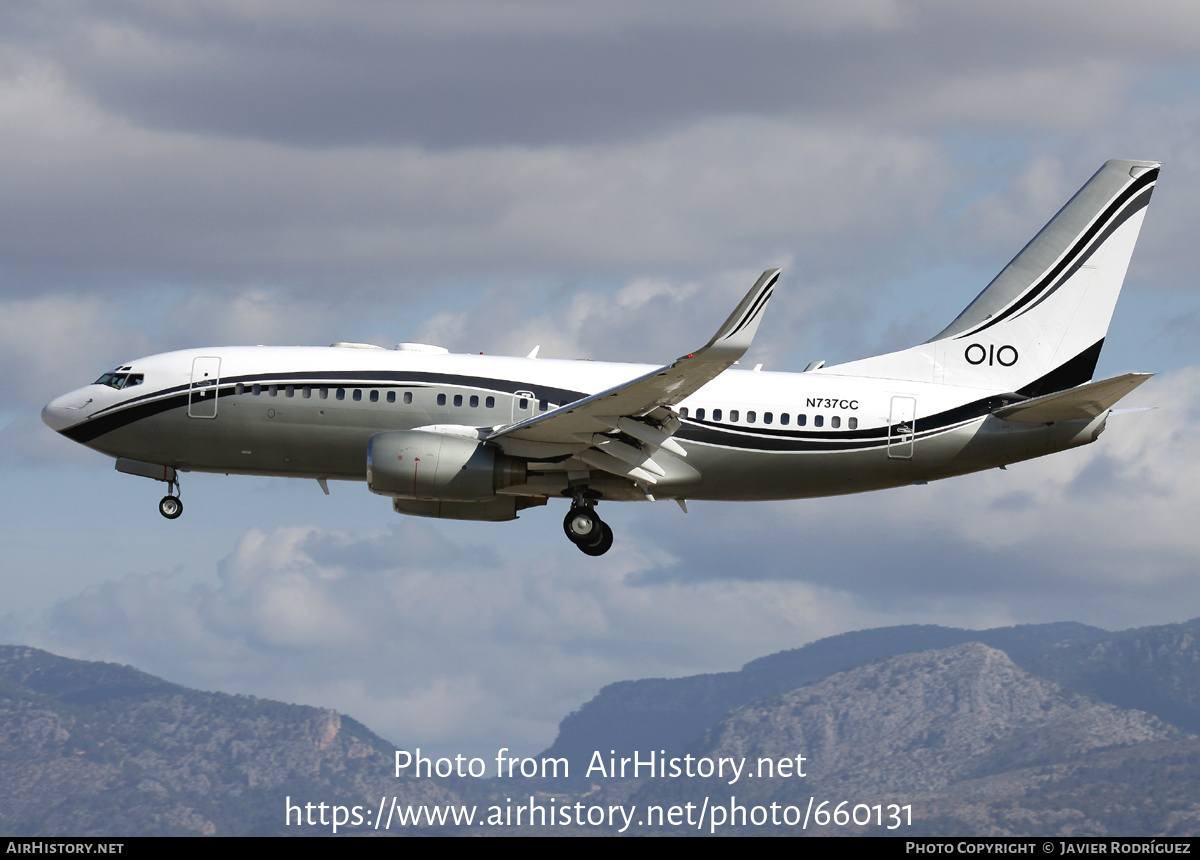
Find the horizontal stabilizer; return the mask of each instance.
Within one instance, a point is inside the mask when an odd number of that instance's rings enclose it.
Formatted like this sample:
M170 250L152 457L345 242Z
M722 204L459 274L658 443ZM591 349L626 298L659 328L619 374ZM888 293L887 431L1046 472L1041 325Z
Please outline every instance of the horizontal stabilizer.
M1153 375L1148 373L1130 373L1114 378L1085 384L1072 389L1026 400L995 410L993 414L1005 420L1027 423L1050 423L1069 420L1094 418L1107 411L1116 403Z

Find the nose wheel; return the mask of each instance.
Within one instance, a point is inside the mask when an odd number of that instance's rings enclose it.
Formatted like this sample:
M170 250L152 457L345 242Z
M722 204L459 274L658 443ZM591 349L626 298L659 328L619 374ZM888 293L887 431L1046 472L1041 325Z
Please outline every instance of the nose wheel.
M576 505L570 509L563 524L566 535L581 551L590 556L600 556L607 552L612 546L614 538L612 529L598 517L593 507Z
M168 481L168 494L161 499L158 505L160 514L171 521L181 516L183 509L182 501L179 494L180 490L178 481Z
M163 517L170 519L176 519L182 514L183 510L182 502L178 496L169 495L162 498L159 503L159 510Z

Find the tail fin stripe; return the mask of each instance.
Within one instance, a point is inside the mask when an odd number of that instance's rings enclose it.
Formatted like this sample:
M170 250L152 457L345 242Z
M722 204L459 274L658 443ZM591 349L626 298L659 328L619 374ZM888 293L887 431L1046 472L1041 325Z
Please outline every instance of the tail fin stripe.
M1080 268L1085 265L1091 256L1109 237L1117 229L1130 217L1148 205L1153 189L1145 189L1127 208L1123 216L1111 222L1100 235L1095 238L1086 252L1080 256L1070 268L1057 282L1053 288L1047 291L1027 307L1016 314L1014 318L1018 318L1031 310L1055 292Z
M1027 397L1036 397L1073 388L1091 381L1093 377L1104 342L1104 337L1090 347L1031 383L1019 389L1017 393Z
M1158 167L1144 172L1110 204L1102 214L1080 235L1071 248L1054 267L1022 294L1007 308L981 324L958 335L955 340L973 335L1003 321L1019 311L1049 288L1067 268L1071 269L1063 280L1088 258L1105 238L1126 220L1148 204L1151 191L1159 173ZM1092 242L1102 230L1100 242ZM1125 206L1134 197L1133 205Z

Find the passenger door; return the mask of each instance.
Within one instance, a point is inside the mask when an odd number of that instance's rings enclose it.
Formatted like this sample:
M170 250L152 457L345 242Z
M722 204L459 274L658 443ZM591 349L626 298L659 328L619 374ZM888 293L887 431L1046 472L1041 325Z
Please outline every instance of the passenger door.
M217 417L218 401L217 393L220 375L220 358L212 356L196 357L193 361L188 400L188 416L192 418L213 419Z

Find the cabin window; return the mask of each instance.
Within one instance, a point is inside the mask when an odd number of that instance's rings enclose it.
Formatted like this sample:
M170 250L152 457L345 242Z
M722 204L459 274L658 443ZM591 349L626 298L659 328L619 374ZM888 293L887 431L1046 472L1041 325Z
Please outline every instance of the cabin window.
M413 400L412 392L405 392L403 396L403 402L406 404L411 404Z
M798 414L796 417L796 426L805 426L807 422L807 416L804 414Z
M335 395L337 400L345 400L345 388L338 388Z
M773 413L769 412L765 412L763 416L764 423L770 425L773 421Z
M487 396L485 400L485 407L490 409L495 407L495 400L494 396Z
M320 399L328 399L329 391L329 387L321 387L319 390L319 395Z
M286 396L290 398L294 397L295 391L295 387L292 385L287 385L286 388Z
M278 385L273 384L269 386L269 395L273 397L278 396Z
M705 417L705 408L696 408L696 418L699 420L703 420Z
M712 415L714 421L721 421L723 412L718 408L714 408Z
M815 415L814 418L814 427L823 427L824 419L822 415Z
M836 429L840 427L841 421L840 416L831 416L831 428Z
M855 417L850 417L848 420L848 428L852 430L857 429L858 423L858 419Z
M302 394L305 399L310 399L312 394L312 386L304 386L302 389Z
M245 390L245 386L241 383L237 383L235 386L235 394L238 395L244 394Z
M396 391L388 391L387 394L386 399L388 403L395 403L396 399Z
M453 405L456 407L461 407L463 404L463 397L460 393L453 396Z
M252 385L252 394L256 396L260 395L262 391L262 385L257 383Z
M681 407L679 411L681 417L685 418L689 417L689 407Z
M756 412L754 411L747 411L747 423L755 423L757 419Z
M547 400L543 399L539 401L539 410L543 412L547 411L549 405Z
M519 409L523 411L529 408L529 402L528 398L523 397L519 399Z
M437 396L437 406L445 406L447 401L447 396L443 393L439 393Z
M369 396L370 402L378 402L379 398L379 390L370 390Z
M479 398L476 394L469 397L469 406L476 409L479 405Z
M790 422L790 417L788 413L782 413L780 416L780 425L787 426Z
M730 418L731 422L738 422L740 419L740 410L730 410Z
M355 389L353 392L352 397L354 401L361 401L362 397L362 393L361 389Z

